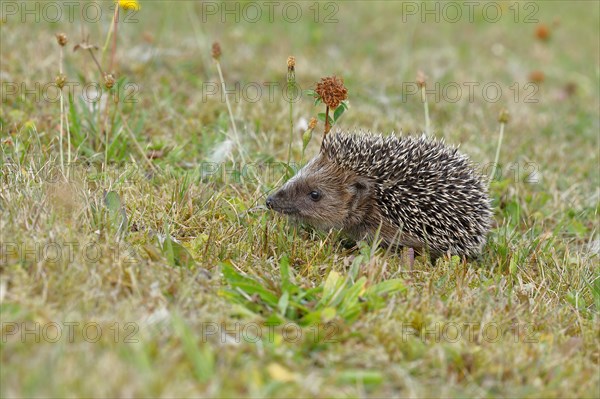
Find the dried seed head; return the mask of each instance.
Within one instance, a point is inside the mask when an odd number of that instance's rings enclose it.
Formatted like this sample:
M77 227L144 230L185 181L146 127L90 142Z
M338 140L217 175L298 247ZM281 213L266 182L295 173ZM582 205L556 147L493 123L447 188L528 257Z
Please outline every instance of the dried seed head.
M546 41L549 39L550 35L550 30L547 25L542 24L537 26L535 33L536 36L539 40Z
M88 36L85 40L80 43L76 44L73 49L74 53L75 52L80 49L83 50L96 50L100 48L96 45L89 43L89 38Z
M506 109L502 109L500 113L498 119L499 122L505 124L507 124L508 123L510 119L510 115L508 111Z
M317 124L317 119L314 117L312 117L309 122L308 126L310 130L314 130Z
M420 69L417 73L416 82L418 87L421 88L425 87L427 82L427 78L428 78Z
M316 86L315 91L319 97L329 108L334 109L338 107L341 102L347 99L347 90L344 85L342 79L335 76L322 78L320 82Z
M564 91L567 96L571 96L575 94L576 94L577 88L577 87L576 83L572 82L568 82L564 87Z
M68 40L66 34L64 33L60 33L55 35L58 43L61 47L63 47L67 44Z
M151 44L155 42L155 40L154 36L151 32L147 31L144 31L142 35L143 40L146 42Z
M545 74L540 70L533 70L529 75L529 80L530 82L539 83L543 82L545 79Z
M218 61L220 58L222 53L220 43L218 42L214 42L212 45L212 57L213 59Z
M114 85L115 83L115 79L113 75L109 73L108 73L104 75L104 84L107 89L111 89Z
M295 67L296 61L294 56L289 56L287 59L287 63L288 71L291 72L295 70Z
M60 73L55 78L55 83L59 89L62 89L64 86L66 82L66 77L64 74Z
M295 83L295 57L291 56L289 56L287 60L287 82L290 83Z

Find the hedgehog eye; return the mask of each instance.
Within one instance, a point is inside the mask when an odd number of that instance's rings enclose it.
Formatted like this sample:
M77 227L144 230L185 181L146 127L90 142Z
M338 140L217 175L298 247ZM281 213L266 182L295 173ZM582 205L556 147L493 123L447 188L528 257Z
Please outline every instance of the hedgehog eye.
M315 202L320 200L321 198L321 193L318 191L311 191L309 195L312 200L315 201Z

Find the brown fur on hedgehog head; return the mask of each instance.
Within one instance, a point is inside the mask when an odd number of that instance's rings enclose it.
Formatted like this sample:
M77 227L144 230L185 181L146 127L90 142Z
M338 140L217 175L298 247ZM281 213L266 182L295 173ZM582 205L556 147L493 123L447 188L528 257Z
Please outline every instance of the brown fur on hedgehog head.
M318 228L326 230L332 228L351 231L364 230L366 220L374 220L379 218L374 216L377 212L376 201L373 191L374 184L371 178L359 175L350 169L344 169L329 159L325 153L321 152L317 157L313 159L282 187L267 199L267 207L288 216L297 221L306 223Z

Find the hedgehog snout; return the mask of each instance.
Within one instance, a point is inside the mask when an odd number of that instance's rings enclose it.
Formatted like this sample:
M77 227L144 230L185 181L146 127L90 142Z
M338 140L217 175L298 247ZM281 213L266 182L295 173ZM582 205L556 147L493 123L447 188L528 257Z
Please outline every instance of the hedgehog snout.
M280 208L285 205L285 201L282 195L281 189L277 191L268 196L265 203L268 209L273 210L280 212Z
M280 190L268 196L265 203L268 209L275 211L279 213L288 214L292 214L297 213L297 209L294 203L290 201L289 197L289 193L281 189Z

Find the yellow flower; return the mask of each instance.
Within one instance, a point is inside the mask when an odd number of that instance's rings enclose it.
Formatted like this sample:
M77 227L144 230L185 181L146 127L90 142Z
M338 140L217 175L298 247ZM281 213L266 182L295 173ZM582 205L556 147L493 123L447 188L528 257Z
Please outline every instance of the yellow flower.
M133 10L138 11L140 8L139 2L136 0L118 0L118 5L125 10Z

